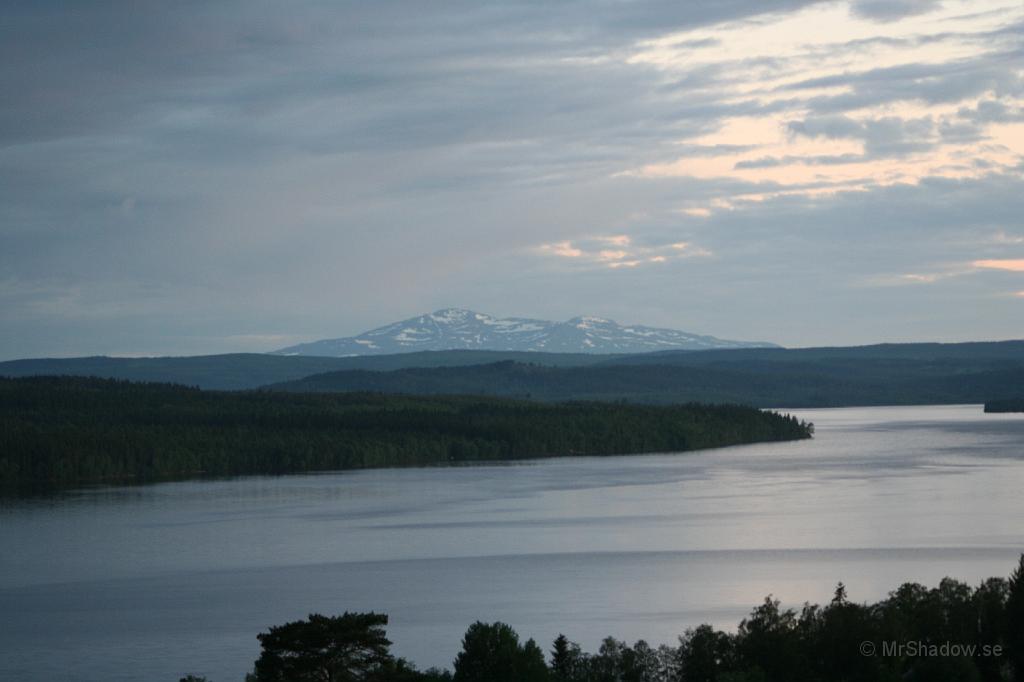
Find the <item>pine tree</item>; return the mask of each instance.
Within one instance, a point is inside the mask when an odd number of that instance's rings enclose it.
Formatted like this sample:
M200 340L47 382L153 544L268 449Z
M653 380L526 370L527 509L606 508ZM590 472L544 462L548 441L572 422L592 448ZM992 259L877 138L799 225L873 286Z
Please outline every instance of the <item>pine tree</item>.
M1014 679L1019 682L1024 681L1024 554L1022 554L1018 565L1011 575L1009 581L1009 591L1006 605L1007 621L1007 634L1006 638L1007 654L1014 672Z
M389 653L390 641L386 639L384 628L389 620L385 614L348 612L334 618L312 613L307 621L297 621L270 628L269 632L257 635L263 651L255 666L255 678L257 682L339 682L364 678L394 660Z
M541 650L532 639L520 646L518 634L508 625L501 622L490 624L477 621L469 627L463 639L463 649L457 656L454 666L454 682L545 682L548 678L548 670Z
M570 682L575 679L576 669L578 665L580 656L580 650L579 646L569 641L564 634L559 634L553 643L553 648L551 652L551 671L556 682Z

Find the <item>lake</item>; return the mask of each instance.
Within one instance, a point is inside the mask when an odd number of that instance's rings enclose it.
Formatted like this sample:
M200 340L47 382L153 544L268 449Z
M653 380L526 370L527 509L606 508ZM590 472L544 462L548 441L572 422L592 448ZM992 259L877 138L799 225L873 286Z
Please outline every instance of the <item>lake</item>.
M78 490L54 498L0 501L0 680L174 680L191 671L217 682L240 681L258 655L257 632L314 613L372 610L389 613L393 651L421 666L450 666L466 627L475 620L503 620L547 649L559 631L593 651L604 636L671 644L687 628L706 622L730 629L769 593L789 605L828 600L840 579L855 601L876 600L905 580L934 584L946 574L972 582L1009 574L1024 547L1024 415L985 415L979 405L793 410L818 426L814 440L745 446L682 454L536 460L511 464L347 472Z

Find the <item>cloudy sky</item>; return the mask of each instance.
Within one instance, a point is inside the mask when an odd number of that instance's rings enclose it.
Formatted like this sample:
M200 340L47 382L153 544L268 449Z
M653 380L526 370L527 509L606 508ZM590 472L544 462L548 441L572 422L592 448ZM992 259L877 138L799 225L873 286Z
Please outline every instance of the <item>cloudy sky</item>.
M853 0L846 2L743 0L543 2L77 2L10 0L0 34L0 358L94 354L173 354L268 350L301 341L348 334L441 307L467 307L492 314L561 319L584 314L740 339L766 339L792 346L922 340L1024 338L1024 4L1017 0Z

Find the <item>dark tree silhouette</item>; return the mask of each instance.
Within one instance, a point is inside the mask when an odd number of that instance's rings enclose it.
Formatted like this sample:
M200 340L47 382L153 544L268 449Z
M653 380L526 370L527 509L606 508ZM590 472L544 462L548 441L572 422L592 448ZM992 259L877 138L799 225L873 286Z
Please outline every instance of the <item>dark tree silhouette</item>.
M990 413L1024 412L1024 398L1011 400L990 401L985 403L984 407L984 411Z
M722 671L732 668L732 661L734 656L732 640L726 633L714 630L710 625L705 624L687 631L681 639L680 654L680 661L684 678L687 682L718 682L722 677Z
M543 404L472 396L423 397L356 394L231 393L206 391L165 384L144 384L79 377L0 378L0 491L71 485L89 481L156 480L203 475L272 474L303 471L420 465L454 461L519 459L558 455L598 455L678 451L754 442L810 438L810 425L783 415L735 405L699 405L649 406L602 403Z
M799 624L795 613L792 609L781 610L779 601L768 596L762 605L754 609L749 617L740 623L737 641L737 649L741 658L752 662L756 668L762 670L768 679L778 680L801 679L800 672L803 668L797 634Z
M1008 580L1001 578L990 578L981 584L975 591L973 597L974 610L976 614L977 634L978 645L989 648L989 652L1005 645L1004 639L1008 631L1007 622L1007 602L1009 590ZM1005 661L1000 656L977 656L975 662L984 680L999 680Z
M1017 566L1011 575L1009 581L1006 605L1007 631L1007 639L1006 643L1008 657L1014 672L1015 678L1018 682L1024 681L1024 555L1022 555Z
M549 679L548 670L541 650L532 639L520 646L518 634L508 625L500 622L489 624L478 621L469 627L463 639L463 647L456 658L454 666L454 682L542 682Z
M386 615L373 613L345 613L334 618L312 613L308 619L270 628L269 632L257 635L263 651L255 665L255 682L353 682L370 679L384 667L394 662L389 653L390 641L385 637Z
M465 633L453 674L435 670L421 671L389 655L383 628L387 617L376 614L347 614L333 619L320 616L274 628L259 637L264 649L251 680L407 682L725 682L1024 682L1021 668L1024 637L1024 555L1009 580L990 578L975 588L946 577L935 589L908 582L874 605L851 602L841 582L825 607L807 604L797 613L770 597L752 611L734 634L703 625L687 631L675 649L664 645L655 649L642 640L632 645L608 636L595 654L588 654L562 634L553 642L550 668L533 639L521 644L518 634L506 623L474 623ZM936 647L955 644L957 651L922 654L921 646ZM885 650L885 643L905 645L900 651ZM181 682L202 682L202 678L186 677Z
M582 669L581 651L578 645L569 641L564 634L559 634L553 643L553 648L551 652L551 663L550 667L553 678L557 682L571 682L577 679Z

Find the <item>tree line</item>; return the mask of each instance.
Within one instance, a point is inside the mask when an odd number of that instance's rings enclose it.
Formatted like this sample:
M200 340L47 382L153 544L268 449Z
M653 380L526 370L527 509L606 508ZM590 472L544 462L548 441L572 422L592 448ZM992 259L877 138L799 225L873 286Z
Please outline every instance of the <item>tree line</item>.
M691 404L668 406L646 406L617 403L575 403L551 404L468 396L422 397L363 393L301 394L262 391L232 392L205 391L185 386L78 377L34 377L0 380L0 488L8 491L106 481L148 481L187 477L282 473L572 455L601 455L682 451L755 442L810 438L813 427L792 417L741 406Z
M783 359L770 360L760 355L736 355L739 351L707 351L666 356L656 353L647 358L635 356L593 366L561 367L510 361L468 366L404 368L392 371L345 370L322 373L266 387L275 390L306 392L370 391L424 395L451 394L492 395L550 401L627 399L632 402L665 404L698 401L772 406L831 407L860 405L931 404L963 404L1018 397L1024 380L1024 356L1017 360L916 360L907 358L843 357L802 358L796 351L766 350Z
M313 613L308 619L274 627L258 636L262 652L246 682L705 682L1008 682L1024 680L1024 555L1008 579L991 578L974 587L947 577L935 588L907 582L875 604L851 602L841 582L828 605L805 604L799 610L785 609L769 596L732 633L704 625L685 631L676 644L653 647L642 640L631 645L609 636L595 653L588 653L560 634L546 654L532 638L524 642L508 624L476 622L468 627L451 671L432 669L423 671L390 653L385 631L388 616L374 613L347 613L332 618ZM202 682L205 678L190 675L181 682Z
M1024 398L1019 399L987 401L984 406L985 413L997 413L1024 412Z

